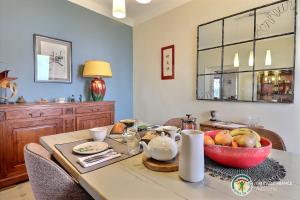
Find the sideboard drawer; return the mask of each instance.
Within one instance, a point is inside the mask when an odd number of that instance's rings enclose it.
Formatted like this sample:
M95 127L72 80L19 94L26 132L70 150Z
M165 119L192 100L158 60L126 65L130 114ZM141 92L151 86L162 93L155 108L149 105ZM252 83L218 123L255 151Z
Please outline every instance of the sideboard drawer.
M77 107L76 110L76 114L92 113L97 112L104 112L113 111L113 107L110 105L103 105L101 106L93 106Z
M6 115L6 119L8 120L17 119L22 119L35 118L42 117L57 116L61 116L62 114L63 113L61 108L53 108L51 109L39 109L17 110L13 110L7 111Z
M53 109L41 109L40 112L40 116L43 117L57 116L61 116L63 113L63 109L61 108L53 108L55 109L51 108Z

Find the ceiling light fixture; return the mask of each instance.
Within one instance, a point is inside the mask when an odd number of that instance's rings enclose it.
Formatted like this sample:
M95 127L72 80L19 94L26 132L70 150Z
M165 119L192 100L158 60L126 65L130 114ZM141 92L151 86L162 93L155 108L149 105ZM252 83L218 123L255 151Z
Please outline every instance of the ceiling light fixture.
M136 0L138 3L145 4L149 3L153 0Z
M113 11L112 13L114 17L121 19L126 17L126 11L125 0L113 0Z

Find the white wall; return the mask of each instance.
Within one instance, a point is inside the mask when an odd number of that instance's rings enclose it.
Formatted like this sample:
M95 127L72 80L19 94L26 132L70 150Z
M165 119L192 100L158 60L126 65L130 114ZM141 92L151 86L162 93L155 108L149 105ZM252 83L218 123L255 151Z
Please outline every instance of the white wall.
M248 116L260 117L262 125L269 129L276 131L282 136L287 145L288 151L300 152L297 141L300 141L300 128L299 124L300 118L300 92L299 57L296 58L296 79L295 104L289 104L238 103L224 102L196 101L196 39L197 25L232 14L268 3L273 2L272 0L208 0L194 0L165 14L139 25L135 27L133 35L134 45L134 117L153 123L163 123L169 118L185 115L187 113L191 113L198 118L198 122L208 120L210 110L216 110L218 114L219 119L237 121L246 121ZM160 52L161 48L171 44L175 44L175 80L161 80ZM299 42L297 42L297 49L299 49Z

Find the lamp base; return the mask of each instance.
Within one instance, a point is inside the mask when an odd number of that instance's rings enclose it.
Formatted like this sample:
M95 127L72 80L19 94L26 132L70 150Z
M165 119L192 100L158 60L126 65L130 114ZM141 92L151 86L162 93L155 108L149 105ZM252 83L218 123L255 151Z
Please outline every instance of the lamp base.
M105 95L106 91L106 87L105 82L102 78L94 78L96 79L92 80L90 86L91 94L93 101L103 101L103 99Z

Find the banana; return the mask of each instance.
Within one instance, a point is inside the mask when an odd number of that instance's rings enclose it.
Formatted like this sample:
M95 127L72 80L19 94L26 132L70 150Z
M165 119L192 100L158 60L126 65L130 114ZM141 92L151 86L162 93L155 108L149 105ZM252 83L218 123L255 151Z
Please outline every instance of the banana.
M238 128L240 129L235 129L231 131L230 132L231 136L233 137L239 135L251 134L255 135L257 141L260 142L261 139L259 134L256 132L250 129L246 128Z

